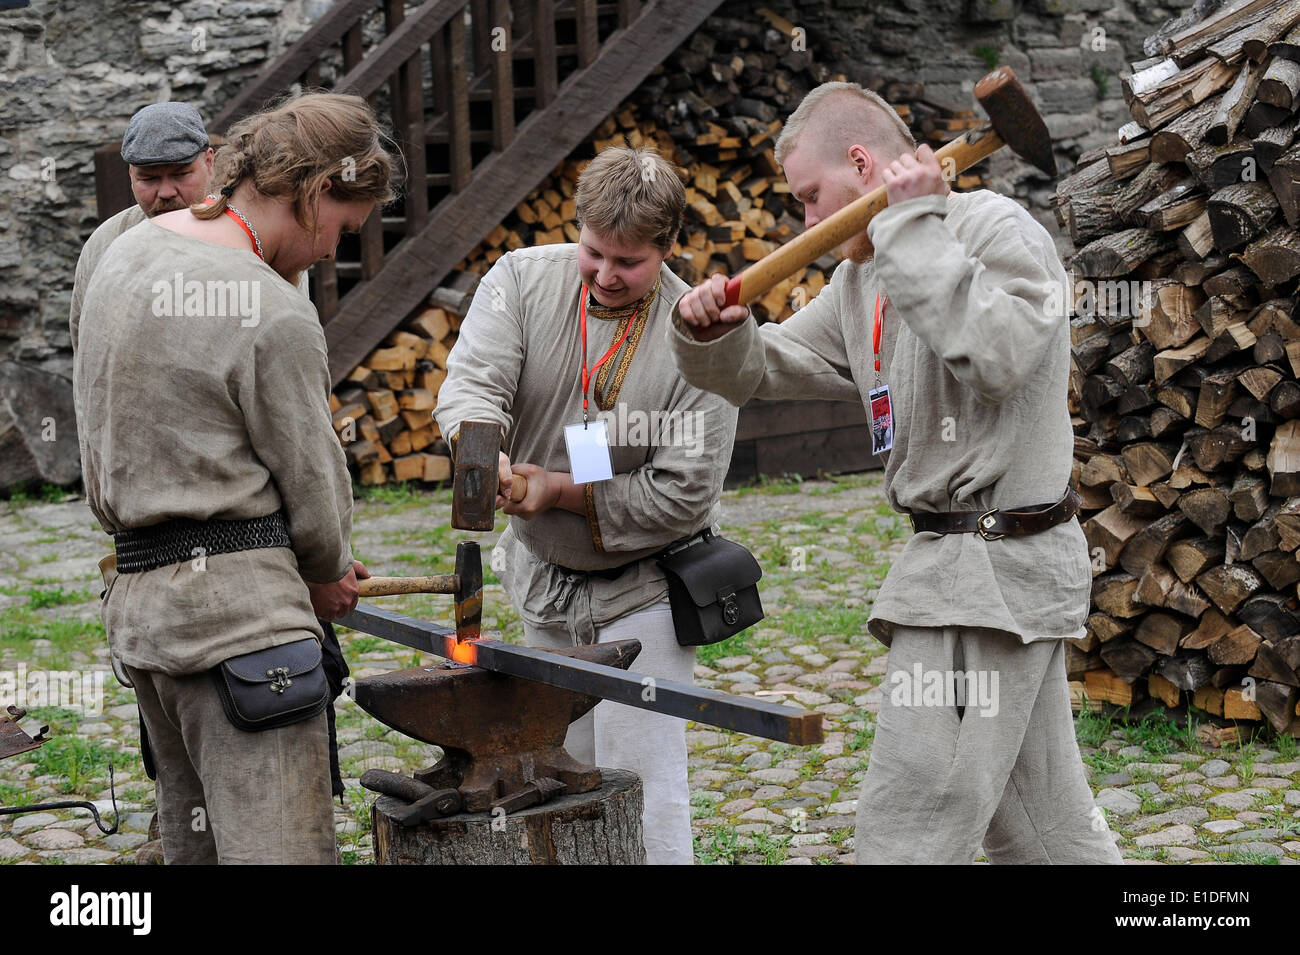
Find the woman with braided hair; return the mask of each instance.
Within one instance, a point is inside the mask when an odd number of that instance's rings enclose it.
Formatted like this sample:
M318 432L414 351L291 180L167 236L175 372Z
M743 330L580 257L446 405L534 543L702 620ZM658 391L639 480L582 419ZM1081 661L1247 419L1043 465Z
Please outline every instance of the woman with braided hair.
M342 232L359 230L376 205L392 199L397 169L370 107L360 97L306 93L237 123L216 159L214 198L146 221L111 244L87 288L73 376L87 500L103 529L115 537L118 572L110 574L102 609L110 645L134 685L155 767L159 820L167 863L334 863L336 859L325 714L315 701L293 702L304 687L321 686L318 619L335 620L356 606L359 578L368 574L350 553L351 483L330 419L325 341L316 310L292 285L315 261L332 258ZM251 724L225 668L269 676L255 689L283 710Z

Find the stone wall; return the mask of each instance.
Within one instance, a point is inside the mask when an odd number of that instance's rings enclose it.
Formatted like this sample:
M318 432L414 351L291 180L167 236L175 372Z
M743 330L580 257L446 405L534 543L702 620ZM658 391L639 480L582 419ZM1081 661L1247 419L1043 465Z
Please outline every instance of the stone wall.
M65 379L70 375L67 316L73 270L81 246L97 223L92 152L120 137L131 114L145 104L168 99L192 101L211 120L241 84L282 51L329 8L328 0L188 0L180 3L116 0L69 3L35 0L28 9L0 10L0 386L17 365ZM1112 0L769 0L765 5L807 32L807 53L827 70L873 86L888 78L923 82L930 97L946 105L971 108L973 82L996 64L1010 64L1027 83L1042 108L1066 169L1081 151L1108 139L1127 118L1118 76L1129 61L1141 58L1142 40L1191 1L1173 0L1167 6ZM994 186L1018 196L1058 235L1047 205L1054 184L1004 151L990 161ZM728 1L717 13L736 19L757 20L759 4Z
M193 0L177 3L136 0L94 0L72 3L36 0L30 8L0 11L0 356L28 363L66 363L68 342L67 323L72 274L81 245L97 223L93 163L93 150L120 137L130 116L143 105L170 99L194 102L206 119L212 118L243 81L289 45L330 6L327 0Z
M869 87L879 87L884 79L922 82L930 99L952 108L974 108L973 84L995 65L1008 65L1016 72L1041 110L1058 151L1058 167L1067 172L1080 152L1113 139L1117 129L1132 119L1122 97L1120 75L1131 62L1144 58L1142 41L1192 4L1192 0L1152 3L1124 0L887 0L773 0L765 5L807 31L808 50L833 72ZM1022 199L1057 239L1062 252L1070 248L1048 208L1055 184L1004 150L989 159L993 187ZM722 11L742 17L751 5L729 2Z

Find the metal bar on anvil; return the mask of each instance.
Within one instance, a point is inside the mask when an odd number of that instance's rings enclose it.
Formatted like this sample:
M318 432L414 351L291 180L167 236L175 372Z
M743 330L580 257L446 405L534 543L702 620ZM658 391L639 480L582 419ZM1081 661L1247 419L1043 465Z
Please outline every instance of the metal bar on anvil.
M596 696L619 703L795 745L808 745L823 742L822 714L773 703L758 701L588 662L556 656L544 650L518 646L495 640L470 640L475 656L473 664L483 669ZM355 610L335 623L446 658L457 659L455 630L361 603Z

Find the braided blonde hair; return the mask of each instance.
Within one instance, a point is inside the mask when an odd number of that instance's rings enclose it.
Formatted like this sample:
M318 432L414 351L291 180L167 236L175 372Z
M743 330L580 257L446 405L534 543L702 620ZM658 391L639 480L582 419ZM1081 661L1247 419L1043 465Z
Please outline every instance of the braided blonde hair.
M295 220L305 229L315 232L319 219L318 192L327 180L331 183L330 195L339 202L371 200L383 204L396 197L395 184L401 180L400 153L385 147L389 141L367 101L359 96L309 91L293 96L266 110L244 118L230 128L227 143L217 151L212 182L217 202L190 206L191 213L202 220L220 217L228 206L228 194L247 178L261 195L293 202Z

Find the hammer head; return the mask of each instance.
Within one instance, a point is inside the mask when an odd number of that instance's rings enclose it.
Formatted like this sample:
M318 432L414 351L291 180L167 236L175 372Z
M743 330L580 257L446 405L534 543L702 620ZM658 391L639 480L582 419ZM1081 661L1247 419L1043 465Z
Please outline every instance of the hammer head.
M461 530L492 531L495 521L495 501L499 485L498 464L501 447L501 428L493 422L466 422L461 424L457 437L453 486L452 526Z
M1049 175L1055 177L1057 170L1051 139L1043 119L1014 73L1009 67L1001 66L981 79L974 88L975 96L985 110L995 131L1013 151Z

